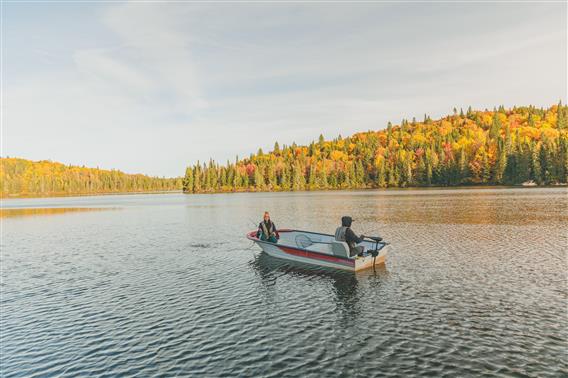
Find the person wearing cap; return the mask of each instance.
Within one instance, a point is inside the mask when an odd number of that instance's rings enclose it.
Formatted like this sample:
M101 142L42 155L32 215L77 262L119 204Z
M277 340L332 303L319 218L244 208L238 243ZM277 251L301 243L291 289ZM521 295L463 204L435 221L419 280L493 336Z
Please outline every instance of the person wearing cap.
M362 242L365 237L364 235L357 236L353 231L351 227L353 220L350 216L343 216L341 219L342 225L336 229L335 236L336 241L346 242L348 244L350 251L350 255L353 256L364 252L364 246L359 246L355 245Z
M268 241L273 243L277 243L279 236L278 232L275 226L274 222L271 221L270 216L268 211L265 211L263 221L259 225L257 233L257 237L264 241Z

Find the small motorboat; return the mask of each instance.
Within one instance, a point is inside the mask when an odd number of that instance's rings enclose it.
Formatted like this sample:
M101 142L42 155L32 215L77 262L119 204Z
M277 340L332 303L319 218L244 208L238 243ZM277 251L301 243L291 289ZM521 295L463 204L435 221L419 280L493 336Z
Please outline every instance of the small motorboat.
M325 234L307 231L285 229L278 230L280 237L277 243L260 240L257 236L257 230L247 233L247 238L257 244L266 253L271 256L283 259L304 263L351 271L356 271L370 268L376 265L384 264L389 244L378 237L368 237L359 245L365 247L365 253L350 257L349 248L346 242L336 241L334 235Z

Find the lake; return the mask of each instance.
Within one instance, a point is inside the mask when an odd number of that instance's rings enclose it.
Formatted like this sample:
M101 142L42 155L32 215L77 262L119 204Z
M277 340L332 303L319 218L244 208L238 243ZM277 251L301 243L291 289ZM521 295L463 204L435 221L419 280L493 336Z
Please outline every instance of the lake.
M236 376L259 377L482 376L555 377L568 375L567 258L568 193L566 188L469 188L406 190L192 195L176 194L128 195L3 200L2 228L1 373L2 377L89 376ZM264 210L269 210L277 227L303 229L333 233L343 215L353 215L355 232L380 235L393 244L385 266L361 272L351 273L288 263L263 254L244 235L257 226Z

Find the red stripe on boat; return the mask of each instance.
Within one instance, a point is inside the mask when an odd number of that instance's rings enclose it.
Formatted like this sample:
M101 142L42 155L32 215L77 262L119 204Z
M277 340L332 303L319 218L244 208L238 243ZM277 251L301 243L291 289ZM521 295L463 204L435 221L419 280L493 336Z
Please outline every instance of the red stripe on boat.
M292 255L308 258L327 261L343 265L351 266L355 267L355 260L350 260L342 259L337 257L325 255L317 253L312 253L308 251L300 250L288 247L281 246L279 245L275 245L279 248L285 252Z

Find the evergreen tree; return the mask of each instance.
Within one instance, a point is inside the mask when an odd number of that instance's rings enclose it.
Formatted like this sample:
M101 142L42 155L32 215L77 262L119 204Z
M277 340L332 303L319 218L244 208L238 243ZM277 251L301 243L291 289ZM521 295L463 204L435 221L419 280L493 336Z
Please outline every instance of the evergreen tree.
M280 184L281 189L285 191L289 190L291 189L290 176L289 168L287 167L285 167L282 172Z
M522 107L506 110L501 106L493 111L474 111L469 107L466 114L456 108L454 114L435 121L425 114L424 122L402 120L399 127L388 123L385 131L370 131L326 142L322 136L308 145L300 146L295 143L281 148L275 143L274 151L266 154L260 149L249 157L221 167L212 161L205 165L196 164L179 181L185 192L195 192L232 190L292 190L338 188L367 188L425 185L457 185L470 183L491 184L518 184L530 179L543 183L565 182L568 169L568 128L564 128L567 107L559 104L546 110L533 107ZM148 185L143 180L138 183L124 182L117 171L104 179L67 184L51 178L40 177L26 181L26 186L46 190L53 187L78 187L82 190L124 188ZM0 181L0 189L9 186ZM11 188L20 184L10 183Z
M305 179L302 168L299 163L300 162L296 162L293 168L292 177L292 190L297 191L306 189L305 188Z
M355 187L360 188L365 186L365 175L363 165L361 161L360 160L355 163L355 179L354 181Z
M558 172L559 182L564 183L568 182L568 135L564 134L559 140L559 148L558 146L559 152L557 161L558 167Z
M467 163L465 150L461 148L459 158L459 176L458 183L467 183L469 180L469 167Z
M521 184L526 181L530 180L531 164L531 153L529 145L519 145L517 152L516 167L515 173L511 177L510 181L515 184Z
M327 172L326 171L325 166L322 161L322 165L318 173L317 178L317 187L321 189L326 189L328 186Z
M308 184L307 184L309 189L314 189L316 186L316 178L317 176L315 163L312 163L312 165L310 165L308 173Z
M381 158L378 164L377 169L377 175L376 179L377 181L377 185L380 189L386 187L386 176L385 159Z
M255 187L257 190L261 190L265 189L264 174L263 176L262 170L263 166L258 166L255 168L254 175L254 183Z
M227 171L225 167L222 167L220 170L219 181L219 185L221 189L224 189L227 185Z
M540 163L540 145L536 143L532 149L531 160L532 166L531 164L532 179L538 184L542 184L543 180L542 177L542 173Z
M559 130L563 130L568 129L568 106L563 106L561 101L560 101L557 107L557 127Z
M229 164L229 162L227 162L227 174L226 185L229 187L234 187L234 183L235 171L233 165Z
M391 161L387 166L387 186L390 187L396 187L398 186L398 182L397 173L394 165Z
M267 168L267 177L269 189L273 190L277 188L278 185L275 165L271 162L270 162Z
M505 130L505 142L504 140L505 146L505 152L506 154L510 154L511 153L512 145L512 141L511 136L510 127L508 124Z
M194 177L193 170L191 167L187 167L186 170L183 182L183 191L185 192L192 193L194 189Z
M503 183L505 168L506 170L507 157L505 147L505 143L503 139L499 137L498 146L498 151L497 160L494 169L493 178L493 182L499 184Z
M348 164L348 169L346 170L345 179L344 183L346 188L351 188L356 187L356 179L355 172L354 163L350 162Z
M482 157L483 166L482 169L482 183L490 183L491 181L491 167L488 156L486 151L484 150Z
M200 166L199 162L198 162L194 170L194 179L193 181L194 185L193 185L195 194L196 193L199 193L201 190L202 189L201 184L201 173Z
M489 134L490 138L495 139L499 138L501 128L502 126L499 116L497 112L496 111L493 115L493 119L491 128Z
M330 187L333 188L338 188L339 186L338 175L336 170L333 170L329 173L328 178L328 182Z

